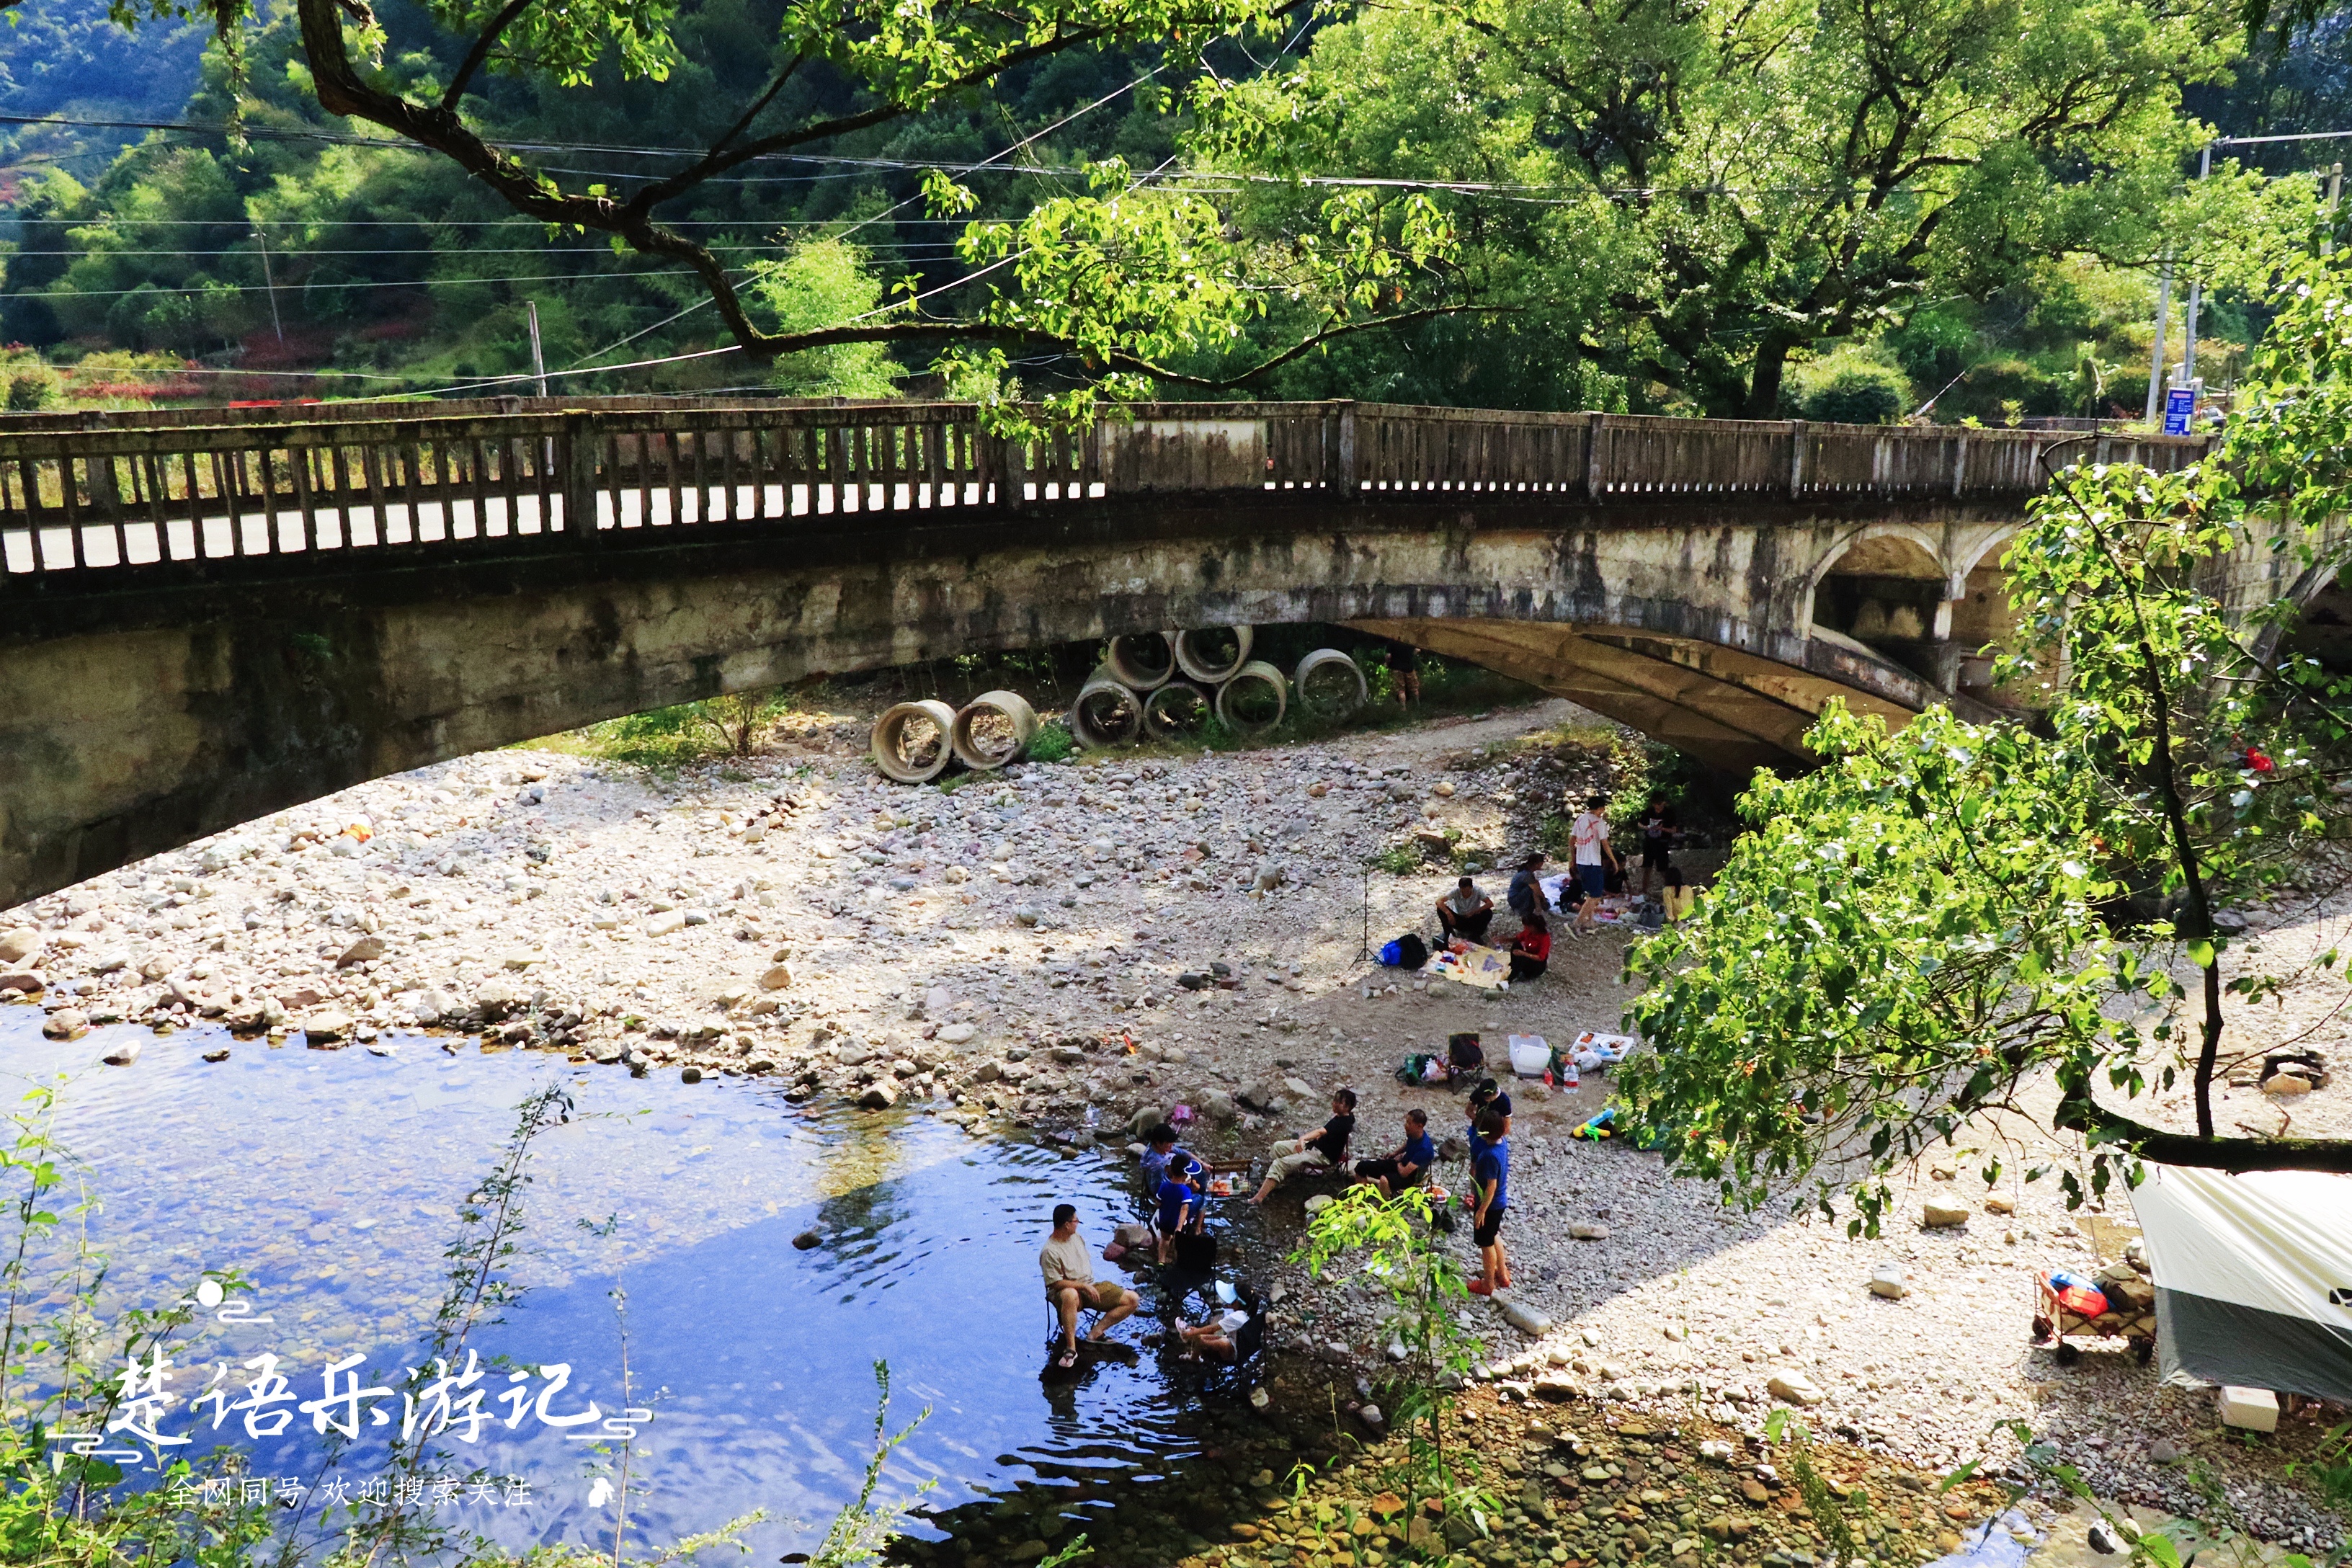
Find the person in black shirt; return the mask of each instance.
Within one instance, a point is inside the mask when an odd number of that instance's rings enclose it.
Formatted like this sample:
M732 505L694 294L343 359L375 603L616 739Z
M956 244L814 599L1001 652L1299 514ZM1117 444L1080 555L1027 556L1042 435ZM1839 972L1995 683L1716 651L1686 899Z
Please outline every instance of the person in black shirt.
M1300 1173L1336 1166L1343 1160L1355 1125L1354 1110L1358 1099L1352 1090L1342 1089L1333 1096L1331 1117L1319 1131L1301 1133L1297 1138L1277 1142L1271 1150L1267 1173L1259 1191L1249 1201L1261 1205L1280 1183Z
M1662 880L1670 864L1670 854L1680 836L1678 819L1663 795L1652 795L1644 814L1636 824L1642 841L1643 879L1641 890L1644 896L1649 892L1653 872L1660 873Z
M1539 852L1528 856L1511 879L1507 896L1508 905L1523 922L1547 910L1549 906L1541 886L1540 874L1546 857Z

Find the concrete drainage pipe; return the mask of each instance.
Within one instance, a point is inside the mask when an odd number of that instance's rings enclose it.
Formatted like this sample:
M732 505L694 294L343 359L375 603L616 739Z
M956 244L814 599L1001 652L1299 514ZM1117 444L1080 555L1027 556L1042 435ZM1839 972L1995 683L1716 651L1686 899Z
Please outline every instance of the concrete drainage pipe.
M1213 627L1176 632L1171 647L1175 664L1184 676L1206 688L1214 688L1237 677L1249 659L1254 630L1248 626Z
M955 711L942 701L929 700L896 704L877 718L870 735L870 751L876 765L887 778L906 784L924 784L940 775L952 759L951 735L957 721Z
M1286 710L1286 683L1280 670L1267 662L1252 660L1244 664L1217 691L1215 709L1218 717L1234 731L1254 733L1271 730L1280 723Z
M1162 686L1177 673L1169 633L1148 633L1110 638L1104 668L1112 679L1141 694Z
M1328 648L1312 651L1298 662L1291 679L1301 708L1319 717L1332 720L1344 719L1362 708L1369 702L1369 687L1362 670L1351 656L1340 650Z
M1170 681L1144 696L1142 714L1144 732L1152 739L1164 740L1198 732L1214 710L1210 693L1188 681Z
M1037 731L1038 721L1031 704L1017 693L994 689L976 697L955 715L949 740L955 755L967 768L978 772L992 771L1022 757Z
M1099 673L1087 682L1070 706L1066 721L1076 743L1092 751L1135 741L1141 726L1142 706L1131 689Z

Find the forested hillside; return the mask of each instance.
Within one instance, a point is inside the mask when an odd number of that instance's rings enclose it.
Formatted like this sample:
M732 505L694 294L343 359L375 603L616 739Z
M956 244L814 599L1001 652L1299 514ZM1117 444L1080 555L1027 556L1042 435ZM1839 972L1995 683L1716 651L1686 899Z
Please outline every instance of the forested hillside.
M2258 330L2265 257L2308 241L2327 143L2287 143L2189 185L2202 116L2236 133L2302 131L2352 110L2346 28L2328 16L2278 47L2245 37L2236 6L2054 0L1958 6L1916 0L1848 15L1833 7L1635 4L1609 22L1538 0L1339 14L1265 39L1217 39L1198 69L1139 48L1081 48L1017 67L926 110L701 184L662 216L725 259L761 324L799 331L877 318L909 293L933 311L971 307L1013 274L959 289L965 216L940 216L921 193L935 170L970 186L979 219L1012 219L1087 191L1087 165L1110 157L1219 204L1228 266L1280 265L1332 224L1333 189L1350 186L1392 229L1408 188L1445 225L1447 244L1393 289L1404 324L1346 335L1246 384L1255 395L1855 419L2137 416L2146 392L2157 268L2169 251L2209 276L2200 372L2221 384ZM319 109L289 6L247 29L241 73L183 24L148 23L128 36L88 5L35 0L0 35L0 74L11 112L173 122L107 160L102 129L19 131L5 203L17 226L0 301L21 406L58 389L31 357L87 371L60 390L88 395L350 395L477 389L530 368L526 306L536 304L547 368L632 367L559 383L575 391L758 385L863 395L939 387L935 342L846 342L764 363L738 355L677 357L729 344L701 280L678 264L525 218L446 159ZM714 140L780 67L782 0L700 0L676 11L667 78L625 79L610 54L583 89L525 69L472 79L466 111L562 185L625 194ZM467 40L409 0L384 0L380 80L426 101L459 69ZM1273 283L1231 332L1204 332L1170 365L1213 381L1297 338L1305 304ZM1185 96L1204 76L1277 107L1283 123L1257 137L1199 137ZM785 123L850 112L868 100L852 80L813 68L790 78L767 113ZM1086 353L1020 353L1007 368L1031 392L1078 384L1102 368Z
M57 116L74 121L160 121L177 116L195 86L207 34L200 27L172 20L145 22L134 35L109 19L104 0L27 0L0 15L0 114L10 118L0 125L0 203L16 204L26 177L57 167L85 180L100 174L120 148L141 138L141 131L117 126L24 124Z

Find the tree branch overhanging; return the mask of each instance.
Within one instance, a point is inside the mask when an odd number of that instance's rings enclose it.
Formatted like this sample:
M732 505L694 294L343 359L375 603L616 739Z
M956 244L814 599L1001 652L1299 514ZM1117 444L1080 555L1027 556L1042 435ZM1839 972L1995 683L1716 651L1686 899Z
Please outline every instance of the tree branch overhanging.
M362 0L296 0L302 46L322 110L380 126L450 159L525 216L555 225L616 236L640 253L681 262L699 277L739 349L761 359L840 343L886 342L923 337L1048 342L1068 351L1079 345L985 321L876 321L799 333L769 333L751 320L726 266L709 248L652 218L653 209L758 156L865 130L914 113L921 106L886 99L869 109L749 140L739 140L807 58L797 54L728 130L688 167L642 186L624 203L601 195L572 195L478 134L457 111L463 91L495 49L499 37L533 1L509 0L475 41L451 84L436 103L422 104L370 82L353 62L338 12ZM939 92L977 86L1019 66L1103 41L1116 29L1098 26L1055 30L1051 37L1003 46L938 86ZM1449 313L1453 307L1438 307L1328 330L1233 378L1185 377L1133 358L1122 365L1202 387L1237 385L1349 331ZM1280 16L1305 8L1314 0L1287 0L1271 12Z
M466 89L488 59L499 39L506 30L536 0L509 0L485 27L468 50L441 98L439 106L443 110L454 112Z
M2352 1174L2352 1141L2293 1138L2263 1139L2221 1139L2161 1130L2126 1117L2098 1103L2087 1085L2064 1089L2052 1121L2054 1127L2082 1133L2097 1147L2118 1147L2143 1160L2158 1163L2239 1173L2286 1170Z

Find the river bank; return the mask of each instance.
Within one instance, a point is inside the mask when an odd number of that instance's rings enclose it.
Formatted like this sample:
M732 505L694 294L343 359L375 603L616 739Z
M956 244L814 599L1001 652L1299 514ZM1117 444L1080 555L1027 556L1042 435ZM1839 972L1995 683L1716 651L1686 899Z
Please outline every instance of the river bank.
M1559 942L1545 979L1496 996L1360 963L1361 949L1432 921L1454 864L1362 877L1365 858L1424 836L1451 859L1489 864L1528 849L1561 797L1608 785L1609 732L1562 703L1464 721L1199 758L1123 753L939 788L905 789L873 778L855 717L810 720L768 753L658 778L556 752L497 752L382 780L15 910L0 984L37 1000L59 1033L120 1017L177 1027L205 1019L300 1044L399 1050L415 1030L439 1029L649 1076L773 1082L795 1100L899 1110L1076 1149L1125 1144L1138 1121L1192 1107L1196 1148L1236 1159L1319 1120L1333 1088L1360 1094L1359 1152L1385 1152L1411 1103L1453 1131L1460 1100L1395 1082L1396 1064L1460 1029L1564 1039L1618 1022L1624 933ZM2207 1394L2165 1388L2122 1352L2063 1368L2028 1345L2031 1270L2118 1252L2130 1210L2070 1215L2047 1181L1986 1192L1957 1153L1909 1173L1897 1227L1875 1243L1777 1212L1738 1216L1635 1150L1569 1136L1607 1102L1602 1077L1565 1093L1519 1085L1511 1244L1521 1300L1554 1324L1531 1339L1475 1303L1492 1382L1611 1414L1754 1432L1775 1404L1775 1378L1809 1387L1813 1430L1926 1472L2014 1459L2003 1423L2025 1420L2107 1496L2195 1512L2208 1476L2265 1536L2326 1545L2342 1528L2283 1464L2308 1454L2319 1430L2308 1416L2257 1448L2223 1436ZM1335 1371L1341 1392L1382 1373L1385 1337L1369 1293L1312 1288L1283 1260L1298 1237L1302 1187L1257 1211L1224 1205L1234 1245L1283 1300L1275 1339L1287 1361ZM1921 1203L1957 1195L1972 1212L1963 1226L1917 1228ZM1873 1296L1871 1273L1891 1263L1907 1270L1908 1295Z

